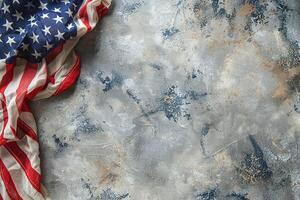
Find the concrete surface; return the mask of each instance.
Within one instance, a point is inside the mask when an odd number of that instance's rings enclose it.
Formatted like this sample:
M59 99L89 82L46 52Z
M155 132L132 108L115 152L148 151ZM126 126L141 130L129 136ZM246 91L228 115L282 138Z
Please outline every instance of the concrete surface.
M300 87L299 75L300 3L296 0L114 0L112 9L92 33L83 38L76 49L82 58L82 73L76 86L66 93L58 97L36 102L32 105L38 124L41 145L43 182L52 199L65 200L122 200L198 200L231 199L236 200L300 200L300 156L299 152L300 110L298 91Z

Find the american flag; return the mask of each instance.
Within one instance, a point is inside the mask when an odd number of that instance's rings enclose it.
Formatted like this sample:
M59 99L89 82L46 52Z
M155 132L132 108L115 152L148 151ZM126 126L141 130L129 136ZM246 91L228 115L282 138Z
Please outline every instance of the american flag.
M80 72L80 61L73 49L80 37L93 29L100 18L106 14L110 5L110 0L4 0L0 1L1 6L0 13L0 127L1 132L0 139L0 199L18 200L23 199L46 199L46 195L41 185L41 179L38 138L35 120L28 106L29 101L37 100L57 95L71 86L76 80Z

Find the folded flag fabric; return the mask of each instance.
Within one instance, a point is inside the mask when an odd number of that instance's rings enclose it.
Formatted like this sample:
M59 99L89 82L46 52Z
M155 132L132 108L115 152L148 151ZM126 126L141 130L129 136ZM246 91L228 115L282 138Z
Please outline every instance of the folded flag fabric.
M74 52L74 48L80 37L93 29L100 18L106 14L110 5L110 0L4 0L0 1L0 93L0 165L0 199L9 199L13 200L30 199L38 200L47 198L41 188L41 179L39 149L37 130L34 118L28 107L28 102L57 95L71 86L76 80L80 72L80 59Z

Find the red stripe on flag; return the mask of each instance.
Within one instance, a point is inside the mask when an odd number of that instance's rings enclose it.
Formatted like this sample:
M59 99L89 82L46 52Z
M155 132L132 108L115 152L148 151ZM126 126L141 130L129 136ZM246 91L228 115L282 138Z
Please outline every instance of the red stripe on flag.
M31 100L40 92L44 90L47 86L47 82L45 82L45 84L40 86L36 88L31 92L27 95L27 97L30 101Z
M13 77L13 73L14 67L16 63L15 62L11 64L6 64L6 70L4 75L1 81L0 90L1 92L5 92L4 91L9 83L10 83Z
M3 96L3 100L2 98L1 102L3 117L3 124L1 132L1 137L0 135L1 140L1 144L3 139L3 142L7 141L3 138L4 134L3 136L5 128L8 122L8 114L6 104L6 99L4 95L1 96Z
M34 78L36 74L38 65L36 64L32 64L28 62L24 69L18 88L16 90L16 104L19 111L21 111L24 103L25 97L27 93L27 90L30 84ZM10 126L11 130L11 131L15 137L19 139L24 135L20 135L21 132L16 132L15 127ZM17 124L16 125L17 127Z
M108 10L108 9L102 2L100 5L96 7L97 13L99 17L100 18L101 18L105 15L107 14Z
M14 67L16 63L15 62L11 64L6 64L6 71L1 81L0 86L0 92L2 95L3 99L1 100L1 104L3 112L3 124L1 134L1 142L5 142L6 141L3 137L4 131L8 122L8 114L6 104L6 98L4 92L9 84L12 80L13 79L13 75Z
M21 109L20 107L20 111L26 112L30 112L30 108L29 108L27 99L25 99L23 103Z
M14 127L10 126L11 132L15 137L16 139L20 139L24 136L19 134L21 133L19 132L17 133Z
M36 132L22 120L19 117L17 124L18 124L18 128L19 128L28 136L37 142L38 142L38 138Z
M21 166L26 174L28 179L34 188L39 192L41 192L40 184L41 176L32 166L30 161L27 156L18 145L16 142L11 142L4 145L5 147L17 161Z
M30 100L32 100L36 95L47 87L47 81L45 81L44 85L42 85L38 87L37 87L29 93L27 94L27 98ZM48 69L49 68L45 67L45 74L48 75Z
M16 189L16 187L13 181L9 172L1 159L0 160L0 174L3 181L8 195L11 199L12 200L22 200L22 199L18 193Z
M93 0L87 0L86 2L81 8L79 12L79 17L86 27L87 28L87 32L90 32L92 28L89 22L89 17L87 11L87 5Z
M80 74L80 60L79 56L76 57L76 61L75 63L70 71L61 83L60 85L54 94L55 95L57 95L61 93L73 85L76 81Z
M29 86L36 74L38 65L36 64L27 63L27 64L25 67L24 72L21 79L18 87L16 91L17 96L16 97L16 103L19 110L21 110L24 98L27 93L28 86Z

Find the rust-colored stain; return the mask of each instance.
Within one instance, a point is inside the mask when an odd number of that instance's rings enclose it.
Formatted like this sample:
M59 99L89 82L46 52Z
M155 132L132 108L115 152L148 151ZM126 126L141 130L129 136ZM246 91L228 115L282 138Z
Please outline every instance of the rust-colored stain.
M115 183L119 177L119 176L116 172L117 170L120 166L116 163L113 162L112 164L108 165L106 165L102 163L98 164L100 165L100 169L101 175L99 184L102 185L109 185Z
M268 61L266 61L262 63L262 67L266 68L264 69L269 69L277 79L278 82L275 90L273 93L272 98L280 100L284 100L290 95L289 86L288 82L298 75L299 73L300 75L300 67L293 68L285 70L277 63L272 62Z
M238 14L236 15L241 16L242 16L242 17L250 15L254 10L255 12L255 8L254 6L249 4L246 4L242 6L241 7L239 10Z
M240 46L243 45L246 40L246 37L241 37L241 39L231 40L212 40L208 45L208 49L212 52L213 52L217 49L221 49L229 46L232 45Z
M280 62L281 61L275 61L269 60L262 56L263 55L261 46L256 42L253 42L254 46L255 46L257 51L256 55L260 57L263 60L261 64L261 67L268 71L272 72L273 76L275 76L277 80L277 86L272 95L272 98L279 100L286 100L289 96L290 93L289 82L290 81L298 75L300 74L300 66L294 68L288 69L284 69L284 68Z
M278 81L277 86L272 96L272 97L276 99L283 100L287 98L288 96L289 91L288 88L288 73L284 71L279 67L275 67L272 71L272 72L276 77Z

